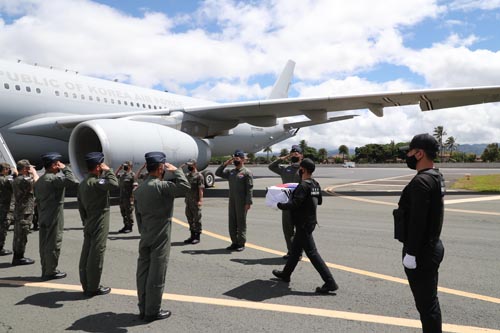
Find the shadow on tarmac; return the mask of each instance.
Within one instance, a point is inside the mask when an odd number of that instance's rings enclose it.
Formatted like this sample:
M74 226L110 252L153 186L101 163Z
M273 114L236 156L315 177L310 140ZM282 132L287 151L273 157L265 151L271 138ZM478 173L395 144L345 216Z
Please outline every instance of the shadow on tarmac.
M266 300L290 295L303 296L324 296L314 292L310 292L292 291L289 286L289 284L276 279L268 280L262 280L258 279L246 283L236 288L226 292L224 295L239 299L258 302Z
M180 252L184 254L198 255L202 254L211 255L230 254L233 252L228 250L227 250L224 248L219 248L221 249L202 250L185 250Z
M108 236L108 239L111 240L135 240L140 239L140 236L127 236L129 237L123 236L118 236L120 237L114 236Z
M231 261L239 263L246 265L283 265L286 263L286 259L285 259L281 257L273 257L271 258L250 259L230 259Z
M1 282L4 280L9 281L14 281L35 282L40 282L41 280L40 276L34 277L36 276L17 276L13 277L6 277L0 278L0 286L5 287L23 287L24 285L20 283L18 284L5 283ZM0 268L5 268L4 264L9 265L6 267L12 267L10 263L2 263L1 265L0 263Z
M90 332L98 332L121 333L128 332L128 327L143 325L147 323L139 319L138 314L126 313L102 312L104 313L93 314L75 321L71 326L66 329L67 330Z
M82 292L55 291L52 292L40 293L26 297L25 299L15 304L18 305L25 305L25 304L43 307L50 308L60 308L64 305L59 302L78 301L88 299Z

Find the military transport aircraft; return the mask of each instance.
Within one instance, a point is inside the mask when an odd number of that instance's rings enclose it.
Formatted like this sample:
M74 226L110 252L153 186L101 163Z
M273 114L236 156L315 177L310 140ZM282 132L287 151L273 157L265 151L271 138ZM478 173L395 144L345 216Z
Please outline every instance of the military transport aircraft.
M349 96L334 96L310 98L288 98L288 90L293 74L295 63L289 60L267 99L223 104L81 75L74 72L15 62L0 61L0 158L11 163L16 159L26 158L36 162L41 154L48 151L59 151L69 160L76 175L81 179L86 171L84 154L91 151L102 151L106 158L105 162L115 168L126 160L132 160L135 167L143 164L145 151L164 151L172 164L179 165L191 158L196 158L200 169L205 169L212 155L229 155L237 148L250 152L256 152L295 135L298 128L354 118L356 115L329 116L329 112L366 109L381 117L385 107L418 104L423 111L500 101L500 86L380 93ZM304 115L310 120L289 122L284 117ZM205 173L211 183L213 174Z

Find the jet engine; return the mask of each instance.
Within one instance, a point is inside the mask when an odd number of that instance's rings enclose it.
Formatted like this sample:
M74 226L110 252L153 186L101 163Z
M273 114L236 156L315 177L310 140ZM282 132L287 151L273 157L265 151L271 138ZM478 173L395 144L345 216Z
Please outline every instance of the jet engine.
M168 163L178 166L191 159L197 160L198 169L203 170L208 164L211 157L211 150L206 142L175 129L157 124L121 119L102 119L82 122L73 129L69 141L69 157L72 168L76 176L81 180L87 171L84 154L94 151L100 151L104 153L105 163L116 170L124 161L132 161L134 172L145 163L144 154L151 151L160 151L165 153Z

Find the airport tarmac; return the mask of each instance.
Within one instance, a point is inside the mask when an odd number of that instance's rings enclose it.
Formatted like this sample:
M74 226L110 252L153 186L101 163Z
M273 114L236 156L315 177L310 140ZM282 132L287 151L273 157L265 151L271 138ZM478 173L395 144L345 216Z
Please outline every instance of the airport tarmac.
M400 191L415 173L407 169L317 168L316 176L326 193L324 203L318 210L320 227L315 230L314 236L320 253L330 268L340 287L335 294L323 296L314 293L315 287L323 284L318 274L306 259L298 265L289 284L273 279L272 270L283 266L285 261L280 257L286 253L281 224L281 213L265 206L262 195L266 187L281 182L264 167L253 167L256 195L247 219L247 246L244 252L229 252L224 249L228 246L226 182L216 181L216 188L207 190L203 210L203 232L200 245L184 245L183 241L188 235L183 199L176 199L172 235L172 247L166 281L163 307L173 312L172 318L147 324L138 318L135 274L139 236L136 228L131 234L117 234L122 225L118 206L111 207L111 224L101 284L114 288L110 295L87 298L82 295L78 277L78 264L83 236L75 198L66 198L65 231L59 268L69 274L66 279L41 282L37 231L30 235L25 256L38 260L34 265L11 267L11 256L0 257L0 332L57 332L66 330L88 332L356 332L420 332L420 323L401 263L401 244L393 238L392 210L396 207ZM446 197L445 223L442 234L446 254L440 270L439 295L445 332L500 332L500 291L498 284L500 269L500 195L451 190ZM485 174L500 173L500 169L442 169L447 180L452 181L466 174ZM12 243L12 232L8 233L7 245Z

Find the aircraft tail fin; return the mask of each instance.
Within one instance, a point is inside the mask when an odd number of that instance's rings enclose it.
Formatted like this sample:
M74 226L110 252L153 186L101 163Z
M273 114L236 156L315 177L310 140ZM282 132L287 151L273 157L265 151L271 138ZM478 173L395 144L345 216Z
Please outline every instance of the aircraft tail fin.
M295 62L289 59L282 72L275 83L270 94L269 93L268 99L279 99L288 97L288 92L291 82L293 75L295 64Z

